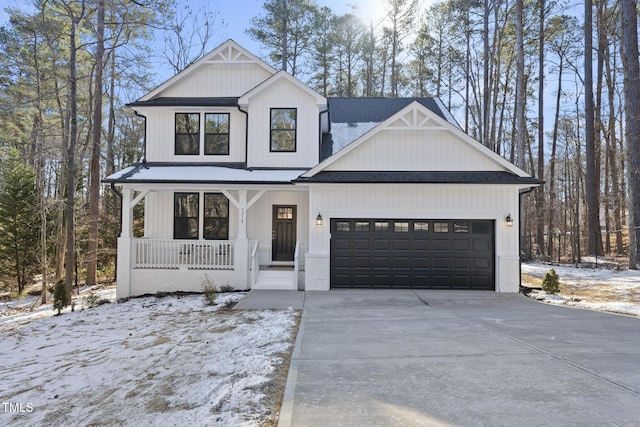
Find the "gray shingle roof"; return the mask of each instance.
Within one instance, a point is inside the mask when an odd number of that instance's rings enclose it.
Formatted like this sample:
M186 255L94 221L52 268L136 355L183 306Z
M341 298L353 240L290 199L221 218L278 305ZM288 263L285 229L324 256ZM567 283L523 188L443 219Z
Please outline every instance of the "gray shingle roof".
M414 101L418 102L444 119L449 120L445 112L441 110L439 105L435 98L328 98L330 121L333 123L351 123L382 122Z
M533 177L520 177L509 172L495 171L323 171L309 178L298 178L296 182L337 183L441 183L464 184L540 184L541 181Z
M238 103L238 97L160 97L145 101L137 101L127 104L129 107L144 106L194 106L192 107L205 106L237 107Z

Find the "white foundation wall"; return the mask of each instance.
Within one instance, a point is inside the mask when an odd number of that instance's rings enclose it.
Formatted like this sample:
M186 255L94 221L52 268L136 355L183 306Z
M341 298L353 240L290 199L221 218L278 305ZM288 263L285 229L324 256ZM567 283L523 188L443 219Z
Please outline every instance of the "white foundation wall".
M309 231L309 246L306 262L306 290L330 290L330 221L335 218L428 219L478 219L495 221L495 260L496 292L519 292L519 191L517 186L493 185L385 184L374 185L351 184L311 184L309 191L309 222L312 223L319 211L323 218L323 225L311 227ZM505 218L509 213L514 220L513 227L506 227Z
M202 292L204 283L209 280L219 288L222 286L231 286L239 290L245 290L246 286L239 285L236 276L236 270L211 270L165 269L161 270L143 269L133 269L131 273L131 281L130 296L138 296L148 294L155 294L159 292L173 292L177 291L186 292Z

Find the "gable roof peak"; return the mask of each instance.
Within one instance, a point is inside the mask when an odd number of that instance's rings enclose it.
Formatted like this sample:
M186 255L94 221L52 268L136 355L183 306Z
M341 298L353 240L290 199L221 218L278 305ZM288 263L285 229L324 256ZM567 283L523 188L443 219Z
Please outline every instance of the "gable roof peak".
M270 74L275 74L277 70L272 67L264 61L246 49L232 39L228 39L215 48L160 85L139 99L138 101L147 101L156 97L164 91L177 83L201 67L206 64L243 63L255 64L262 68Z
M284 70L279 70L269 78L265 80L243 95L238 100L238 104L242 106L247 106L250 99L277 82L284 79L315 99L317 105L327 105L327 98L326 98Z

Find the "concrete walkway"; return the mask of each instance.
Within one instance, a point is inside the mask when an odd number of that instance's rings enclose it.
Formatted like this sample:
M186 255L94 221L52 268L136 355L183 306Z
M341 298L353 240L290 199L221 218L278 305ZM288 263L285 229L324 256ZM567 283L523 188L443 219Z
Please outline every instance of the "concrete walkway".
M280 419L280 426L612 426L640 426L640 319L538 303L521 295L455 291L357 291L301 292L251 294L244 300L249 303L305 309L293 354Z

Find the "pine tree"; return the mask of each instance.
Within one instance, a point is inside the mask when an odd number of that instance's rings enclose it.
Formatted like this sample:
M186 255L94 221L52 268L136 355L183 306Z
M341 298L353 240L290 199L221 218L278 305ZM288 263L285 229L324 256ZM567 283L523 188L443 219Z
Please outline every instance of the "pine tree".
M36 254L38 254L40 219L38 213L38 192L36 188L36 174L33 168L24 163L18 150L12 147L4 154L0 168L0 274L3 280L17 284L18 294L22 292L37 270L38 262Z

